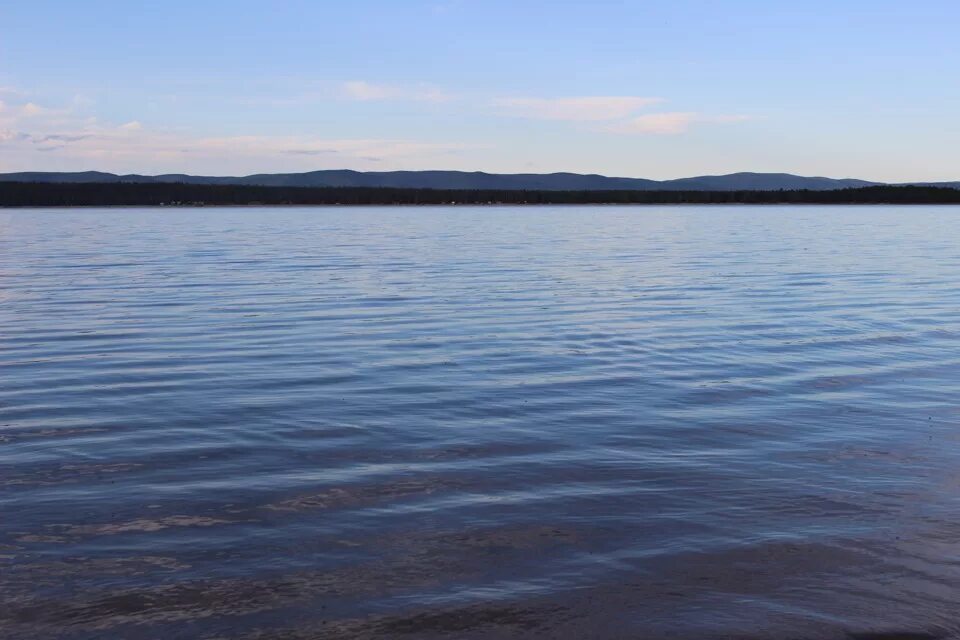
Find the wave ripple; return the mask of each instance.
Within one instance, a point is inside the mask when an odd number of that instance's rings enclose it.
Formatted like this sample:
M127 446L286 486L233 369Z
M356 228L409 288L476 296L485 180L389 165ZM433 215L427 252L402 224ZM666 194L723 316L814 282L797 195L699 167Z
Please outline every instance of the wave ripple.
M960 319L960 212L957 208L701 207L417 208L21 211L0 213L0 564L0 635L13 638L410 638L645 637L937 638L960 635L955 603L960 599Z

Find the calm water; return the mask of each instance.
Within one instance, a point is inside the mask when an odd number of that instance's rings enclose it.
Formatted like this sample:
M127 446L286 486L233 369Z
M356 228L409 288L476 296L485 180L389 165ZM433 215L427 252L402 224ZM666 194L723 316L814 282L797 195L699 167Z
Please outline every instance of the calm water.
M898 630L952 637L960 627L960 207L794 207L342 208L4 211L0 221L0 637L85 639L548 638L846 637L850 634Z

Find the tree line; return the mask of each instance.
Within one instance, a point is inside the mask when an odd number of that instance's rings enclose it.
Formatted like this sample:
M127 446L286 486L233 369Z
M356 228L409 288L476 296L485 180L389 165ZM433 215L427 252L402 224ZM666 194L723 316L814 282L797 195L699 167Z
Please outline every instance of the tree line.
M449 205L532 204L960 204L960 189L920 186L875 186L827 191L795 190L760 191L660 191L627 190L605 191L493 190L463 190L353 187L291 187L165 183L44 183L4 182L0 185L0 206L8 207L261 205Z

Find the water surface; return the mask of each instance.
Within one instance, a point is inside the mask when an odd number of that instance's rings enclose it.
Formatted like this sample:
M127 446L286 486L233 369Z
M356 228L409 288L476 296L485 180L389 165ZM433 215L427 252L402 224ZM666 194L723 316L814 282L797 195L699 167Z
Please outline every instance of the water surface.
M948 207L602 207L123 209L4 211L0 222L0 636L12 638L231 638L621 638L782 637L818 639L896 630L947 637L960 633L960 208Z

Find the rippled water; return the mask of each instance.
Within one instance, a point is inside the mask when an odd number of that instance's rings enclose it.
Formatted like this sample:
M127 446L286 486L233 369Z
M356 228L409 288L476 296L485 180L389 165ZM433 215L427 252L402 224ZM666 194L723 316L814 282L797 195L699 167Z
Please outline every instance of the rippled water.
M753 637L844 638L847 634L897 630L949 636L960 632L960 208L776 207L319 208L34 210L0 212L0 636L12 638L568 638Z

